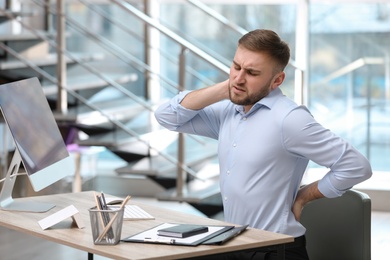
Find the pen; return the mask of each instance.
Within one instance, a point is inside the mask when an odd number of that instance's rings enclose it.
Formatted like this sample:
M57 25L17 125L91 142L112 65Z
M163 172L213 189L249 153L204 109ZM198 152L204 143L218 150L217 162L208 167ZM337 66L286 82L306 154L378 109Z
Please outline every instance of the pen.
M101 241L101 239L105 236L109 229L110 229L112 233L112 229L111 227L113 223L117 217L118 216L118 212L115 213L115 214L108 224L105 226L102 232L96 240L97 241ZM120 209L123 209L129 200L130 200L131 196L127 196L123 201L120 207Z
M144 242L160 243L169 244L175 244L175 239L162 239L156 238L158 239L153 239L149 237L145 237L144 240Z
M105 197L103 192L101 192L99 197L98 198L98 199L100 203L101 210L108 210L107 204L105 200ZM102 228L105 228L111 220L108 212L102 212L102 214L105 226ZM108 231L108 238L111 239L114 237L114 234L112 229L110 228Z

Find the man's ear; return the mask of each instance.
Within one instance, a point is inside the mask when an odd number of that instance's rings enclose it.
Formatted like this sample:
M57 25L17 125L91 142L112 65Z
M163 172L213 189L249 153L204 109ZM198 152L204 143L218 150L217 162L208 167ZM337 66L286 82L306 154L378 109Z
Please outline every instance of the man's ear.
M282 71L282 72L277 73L274 77L272 85L272 89L275 89L280 86L283 82L285 78L285 72Z

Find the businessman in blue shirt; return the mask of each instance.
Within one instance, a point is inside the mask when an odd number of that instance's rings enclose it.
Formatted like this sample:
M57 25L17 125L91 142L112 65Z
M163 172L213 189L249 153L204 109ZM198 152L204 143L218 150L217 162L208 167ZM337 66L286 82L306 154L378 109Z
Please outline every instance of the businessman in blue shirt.
M319 124L310 113L306 107L298 105L286 97L279 88L285 78L284 70L290 60L290 48L274 31L260 29L249 32L240 39L230 70L229 79L202 89L182 92L156 110L155 115L158 122L169 130L209 137L218 140L218 153L220 172L220 187L223 203L225 221L241 225L248 224L252 227L290 235L296 238L294 243L286 248L286 259L308 259L305 244L305 229L299 222L302 209L310 201L324 197L333 198L341 195L356 184L368 179L372 174L370 164L366 158L347 142ZM328 173L320 180L300 188L301 180L310 160L329 169ZM256 251L249 254L236 255L226 255L227 259L273 259L275 253Z

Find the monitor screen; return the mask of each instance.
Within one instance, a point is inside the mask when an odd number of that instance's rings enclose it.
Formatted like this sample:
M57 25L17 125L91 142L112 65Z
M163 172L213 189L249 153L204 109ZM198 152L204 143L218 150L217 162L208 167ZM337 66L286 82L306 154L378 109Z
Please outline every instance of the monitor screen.
M74 163L69 156L67 149L47 100L43 92L41 84L37 78L32 78L1 85L0 86L0 106L3 116L13 138L15 145L31 184L36 192L67 176L73 173Z

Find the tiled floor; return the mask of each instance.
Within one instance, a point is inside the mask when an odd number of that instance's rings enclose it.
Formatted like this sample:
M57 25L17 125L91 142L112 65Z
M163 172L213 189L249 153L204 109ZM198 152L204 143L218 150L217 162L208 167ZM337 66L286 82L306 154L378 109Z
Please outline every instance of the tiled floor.
M371 241L372 246L371 248L372 256L372 260L385 260L389 259L390 237L390 212L384 212L376 211L372 213Z

